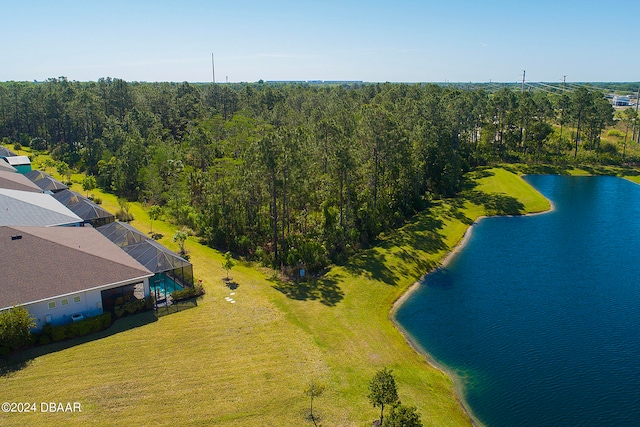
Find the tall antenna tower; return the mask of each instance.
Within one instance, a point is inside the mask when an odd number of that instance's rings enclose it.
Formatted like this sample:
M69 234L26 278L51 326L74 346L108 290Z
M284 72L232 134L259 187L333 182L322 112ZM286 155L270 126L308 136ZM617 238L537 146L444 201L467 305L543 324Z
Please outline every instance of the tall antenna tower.
M213 52L211 56L212 60L212 81L214 85L215 83L215 67L214 56Z

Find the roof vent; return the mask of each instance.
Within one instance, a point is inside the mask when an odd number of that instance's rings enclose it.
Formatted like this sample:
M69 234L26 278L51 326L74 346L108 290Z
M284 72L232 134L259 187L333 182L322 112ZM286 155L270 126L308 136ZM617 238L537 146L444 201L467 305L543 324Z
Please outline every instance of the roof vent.
M22 235L12 235L11 238L13 240L18 240L22 239Z

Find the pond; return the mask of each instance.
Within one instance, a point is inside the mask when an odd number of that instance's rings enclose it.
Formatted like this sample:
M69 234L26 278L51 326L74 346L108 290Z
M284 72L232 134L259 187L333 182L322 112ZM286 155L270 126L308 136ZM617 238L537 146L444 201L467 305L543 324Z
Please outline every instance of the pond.
M623 179L612 177L576 177L545 175L532 175L524 178L553 202L554 210L540 215L486 218L476 224L466 245L447 266L425 277L422 284L397 311L396 319L424 350L458 376L464 388L464 398L477 418L487 426L617 426L640 425L640 243L640 186Z

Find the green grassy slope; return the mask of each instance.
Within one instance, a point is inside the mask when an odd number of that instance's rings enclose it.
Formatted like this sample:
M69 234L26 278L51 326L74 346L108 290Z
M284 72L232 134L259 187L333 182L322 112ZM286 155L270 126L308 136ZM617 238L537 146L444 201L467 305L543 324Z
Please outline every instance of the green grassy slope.
M467 425L471 423L455 396L452 380L429 364L411 348L389 318L392 305L419 277L440 263L445 254L455 246L467 228L479 215L533 212L547 209L549 203L515 174L499 168L473 173L462 199L435 202L432 208L416 217L403 228L382 238L379 245L356 256L347 266L335 267L319 280L298 285L279 282L267 271L242 262L229 273L236 284L234 305L223 299L233 291L225 286L221 254L189 238L186 245L191 254L196 278L202 279L207 293L196 308L155 319L144 315L121 319L102 335L70 347L59 344L25 353L26 362L0 377L0 401L49 402L82 402L82 414L0 414L0 425L170 425L218 425L231 426L264 425L290 426L313 425L305 416L309 403L302 390L312 377L327 384L326 394L314 401L314 411L324 426L366 426L379 415L366 398L368 381L378 368L386 366L394 370L402 402L417 405L426 425ZM151 227L143 207L132 203L134 226L147 233ZM155 221L152 229L165 235L161 242L176 250L171 238L176 228L162 221ZM106 208L118 207L113 196L101 194Z

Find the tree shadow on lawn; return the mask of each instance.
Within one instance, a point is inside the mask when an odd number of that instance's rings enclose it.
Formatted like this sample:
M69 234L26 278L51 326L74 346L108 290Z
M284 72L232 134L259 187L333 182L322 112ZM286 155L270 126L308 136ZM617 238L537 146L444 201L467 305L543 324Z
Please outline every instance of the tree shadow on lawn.
M523 168L521 172L525 174L531 174L554 175L570 175L571 170L574 170L573 166L565 165L534 164L532 165L527 165Z
M141 313L127 316L117 320L109 327L102 331L88 335L50 344L32 347L11 355L4 359L0 359L0 378L10 375L27 367L37 358L44 355L57 352L78 345L97 340L128 330L143 326L157 321L158 317L154 311L148 311Z
M338 304L344 297L344 293L338 285L339 280L342 276L334 276L330 277L325 277L315 278L305 281L284 281L274 278L269 280L277 282L273 288L281 292L289 298L302 301L313 300L317 300L324 305L332 307Z
M236 290L239 286L240 285L231 278L223 278L222 280L225 284L225 286L229 288L231 290Z
M519 215L524 212L525 206L514 197L503 194L492 194L473 190L465 192L464 198L477 205L482 205L487 215Z
M433 254L448 249L444 239L440 232L444 224L443 220L436 215L442 212L442 204L438 202L438 205L416 215L411 223L391 232L373 248L364 251L353 258L345 267L351 274L364 276L396 287L401 276L413 275L418 277L435 267L435 262L424 259L424 253ZM394 261L392 257L397 257L401 262Z
M460 213L467 201L483 207L487 215L518 215L524 213L524 205L515 198L506 194L494 193L487 193L476 189L478 185L477 179L495 175L491 171L473 171L467 175L462 186L462 191L459 197L450 201L452 216L467 224L471 224L474 221Z

